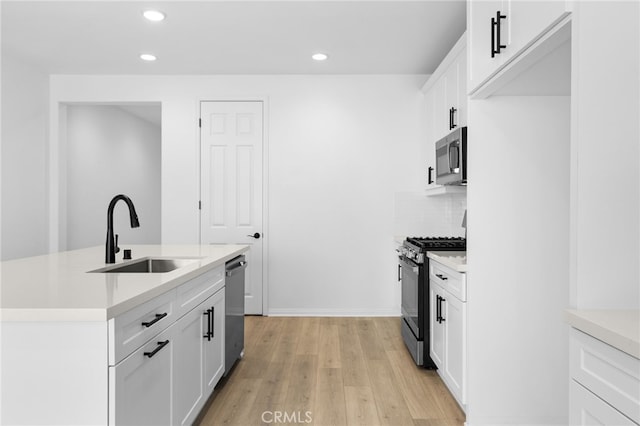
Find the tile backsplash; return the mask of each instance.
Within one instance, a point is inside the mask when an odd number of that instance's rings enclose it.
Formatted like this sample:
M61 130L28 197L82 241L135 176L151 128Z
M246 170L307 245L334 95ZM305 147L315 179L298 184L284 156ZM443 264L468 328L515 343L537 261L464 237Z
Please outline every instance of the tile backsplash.
M466 194L449 194L437 196L426 196L424 192L397 192L395 196L395 212L394 235L405 236L464 236L464 229L461 225L466 207Z

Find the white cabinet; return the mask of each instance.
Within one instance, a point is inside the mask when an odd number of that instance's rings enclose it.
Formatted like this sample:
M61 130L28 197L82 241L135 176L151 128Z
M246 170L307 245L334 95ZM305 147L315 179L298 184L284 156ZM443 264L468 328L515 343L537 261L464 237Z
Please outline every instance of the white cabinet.
M204 379L205 393L209 396L224 373L225 357L225 337L224 333L225 327L225 290L223 289L211 298L209 304L211 307L211 340L206 341L204 347Z
M427 171L428 175L427 182L430 188L435 185L435 142L444 137L458 127L467 126L467 82L466 35L463 35L434 72L422 88L425 95L425 123L428 148L427 163Z
M470 0L467 4L467 25L469 37L468 44L470 61L468 69L469 93L473 93L487 80L534 42L564 17L567 13L567 3L563 0L528 1L524 0L504 0L498 1Z
M434 283L430 283L430 294L429 298L430 308L430 356L438 369L442 369L444 364L445 350L445 327L441 323L440 318L442 305L440 299L445 297L445 290Z
M109 425L160 425L171 424L172 386L172 368L174 364L175 348L175 342L173 338L173 327L169 327L118 364L109 368Z
M596 425L608 426L612 425L621 426L637 426L637 423L633 422L613 407L590 391L577 382L572 380L570 386L570 425L587 425L591 426Z
M575 425L592 425L596 424L615 425L636 425L640 423L640 360L582 332L572 327L570 337L570 372L571 376L570 395L570 424Z
M224 372L224 305L225 289L219 291L202 302L174 324L175 341L173 379L174 390L173 407L173 424L177 425L192 424L216 384Z
M438 368L438 373L452 394L464 410L466 402L466 336L467 332L466 319L467 315L466 296L466 276L432 260L429 267L430 293L430 356Z
M225 313L224 264L195 278L170 291L163 294L116 317L109 321L109 425L144 425L192 424L224 372L224 331Z

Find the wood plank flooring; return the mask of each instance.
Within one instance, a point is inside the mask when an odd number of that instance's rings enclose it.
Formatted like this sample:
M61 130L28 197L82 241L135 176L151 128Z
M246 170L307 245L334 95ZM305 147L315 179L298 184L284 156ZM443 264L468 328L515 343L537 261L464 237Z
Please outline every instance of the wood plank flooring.
M200 426L219 425L243 426L273 424L302 424L324 426L377 425L406 426L460 426L465 422L465 416L435 371L418 368L404 346L400 333L400 318L385 317L375 318L297 318L249 316L245 322L245 355L228 377L221 381L200 417Z

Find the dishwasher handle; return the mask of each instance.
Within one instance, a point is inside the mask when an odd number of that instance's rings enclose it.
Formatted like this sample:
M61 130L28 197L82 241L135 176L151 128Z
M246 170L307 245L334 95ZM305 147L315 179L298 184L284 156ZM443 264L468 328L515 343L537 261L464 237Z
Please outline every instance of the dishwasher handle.
M226 276L228 277L232 276L241 270L242 270L246 269L247 265L247 261L241 261L233 267L228 269L226 269Z

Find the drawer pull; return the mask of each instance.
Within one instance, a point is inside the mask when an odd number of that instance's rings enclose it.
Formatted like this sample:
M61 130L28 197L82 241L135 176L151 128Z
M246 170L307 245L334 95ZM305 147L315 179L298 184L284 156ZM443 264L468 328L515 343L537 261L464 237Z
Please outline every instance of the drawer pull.
M213 334L211 324L211 318L213 314L212 309L208 309L203 313L207 318L207 330L206 334L204 334L203 338L206 338L209 342L213 336Z
M157 346L158 345L152 352L144 352L144 356L146 356L149 358L151 358L163 348L168 344L169 344L169 340L167 340L163 342L157 342Z
M141 325L148 328L149 327L150 327L157 322L168 315L166 312L162 314L156 314L154 319L152 321L146 322L142 322Z
M446 277L441 274L436 274L437 277L443 280L447 280L449 278L447 277Z

